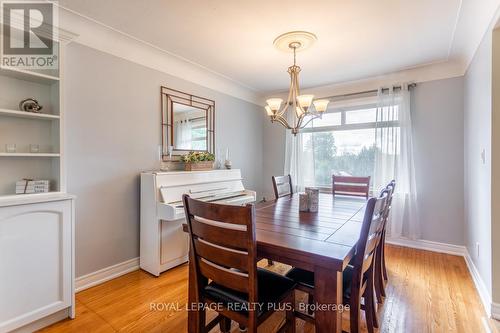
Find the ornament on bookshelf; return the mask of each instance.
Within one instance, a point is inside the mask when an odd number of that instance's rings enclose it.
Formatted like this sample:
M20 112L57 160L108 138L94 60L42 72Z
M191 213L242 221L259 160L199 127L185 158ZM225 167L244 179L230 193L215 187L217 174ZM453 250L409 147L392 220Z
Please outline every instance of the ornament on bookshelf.
M17 148L16 144L13 143L9 143L5 145L5 149L7 153L16 153L17 149Z
M30 153L38 153L40 152L40 148L39 144L30 144Z
M19 109L22 111L30 112L35 113L41 113L42 108L43 108L36 99L32 98L26 98L19 103Z
M229 150L227 147L226 152L225 162L224 165L226 169L231 169L232 167L232 163L229 157Z

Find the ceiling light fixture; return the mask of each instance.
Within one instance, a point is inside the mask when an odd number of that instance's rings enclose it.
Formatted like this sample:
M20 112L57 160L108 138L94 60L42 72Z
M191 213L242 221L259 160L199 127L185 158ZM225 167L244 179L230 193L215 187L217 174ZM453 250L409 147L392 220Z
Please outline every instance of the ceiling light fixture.
M296 63L296 53L309 47L318 39L315 35L311 33L303 31L296 31L283 34L277 37L274 42L275 47L281 50L289 52L293 52L293 65L287 69L291 79L287 101L282 105L284 99L278 98L271 98L267 99L265 109L272 122L278 122L286 128L291 130L294 135L298 133L300 129L308 125L313 119L320 118L327 108L329 100L324 99L314 100L314 95L307 94L303 95L300 94L299 79L299 73L302 69Z

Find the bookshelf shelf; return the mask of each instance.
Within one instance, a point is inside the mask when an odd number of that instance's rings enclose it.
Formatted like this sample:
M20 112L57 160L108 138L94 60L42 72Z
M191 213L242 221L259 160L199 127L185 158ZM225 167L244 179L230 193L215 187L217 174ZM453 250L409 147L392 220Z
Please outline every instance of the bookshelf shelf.
M0 75L6 76L25 81L27 81L45 84L53 84L61 80L57 77L50 75L43 74L35 72L12 68L0 67Z
M1 154L0 152L0 157L60 157L60 154L58 153L8 153L2 152Z
M59 120L61 116L57 115L48 114L40 113L33 113L29 112L21 111L6 109L0 109L0 116L6 116L22 118L36 119L45 120Z

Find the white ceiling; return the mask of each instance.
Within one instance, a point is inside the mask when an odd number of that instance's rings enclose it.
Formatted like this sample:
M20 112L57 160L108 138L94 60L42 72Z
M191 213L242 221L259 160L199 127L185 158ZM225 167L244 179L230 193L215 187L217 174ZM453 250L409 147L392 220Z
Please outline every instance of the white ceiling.
M58 0L61 5L171 53L188 60L235 81L260 93L288 88L288 75L286 71L292 60L290 54L280 52L274 48L272 43L275 37L287 31L302 30L313 32L318 36L318 40L312 48L298 54L298 63L302 67L301 82L303 88L359 79L439 62L472 57L462 45L463 38L456 33L464 34L468 31L460 24L464 15L462 0L360 0L355 1L339 0L278 1L264 0L241 1L219 0L144 0ZM492 18L491 8L497 6L498 0L481 0L491 4L489 10ZM474 0L463 0L469 6Z

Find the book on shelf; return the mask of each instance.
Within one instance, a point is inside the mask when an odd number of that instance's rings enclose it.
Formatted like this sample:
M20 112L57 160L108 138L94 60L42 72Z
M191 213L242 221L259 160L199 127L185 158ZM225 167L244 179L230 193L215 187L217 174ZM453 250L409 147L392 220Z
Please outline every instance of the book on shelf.
M27 179L25 180L21 180L16 182L16 194L26 194L41 193L45 193L49 192L50 188L50 181L48 180L31 180Z

